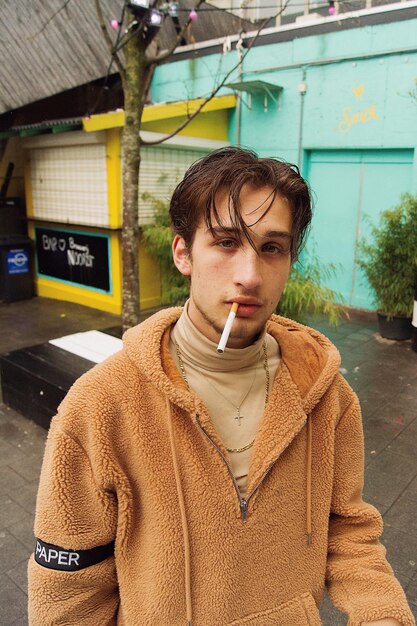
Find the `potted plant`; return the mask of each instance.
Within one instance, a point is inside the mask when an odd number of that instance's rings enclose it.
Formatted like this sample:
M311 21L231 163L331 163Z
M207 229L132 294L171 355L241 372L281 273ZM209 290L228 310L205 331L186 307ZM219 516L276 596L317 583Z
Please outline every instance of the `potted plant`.
M377 311L380 334L384 337L391 339L410 339L412 330L411 321L413 309L415 278L417 271L417 195L406 194L401 197L401 203L396 207L381 214L379 224L371 226L371 241L362 240L358 246L358 263L365 274L374 294Z

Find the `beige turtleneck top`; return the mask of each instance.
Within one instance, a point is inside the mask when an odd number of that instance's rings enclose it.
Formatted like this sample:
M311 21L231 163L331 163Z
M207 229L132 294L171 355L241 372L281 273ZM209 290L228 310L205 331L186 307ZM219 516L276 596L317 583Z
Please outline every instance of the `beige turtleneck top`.
M178 344L189 386L206 404L210 418L225 447L231 449L241 448L254 441L259 421L264 411L266 392L266 375L264 367L264 358L263 341L266 343L271 388L280 359L279 348L274 338L265 332L250 346L240 349L227 348L223 354L217 353L217 345L205 337L194 325L189 318L186 304L182 314L171 333L170 352L180 370L175 342ZM246 488L252 447L243 452L227 452L229 462L242 496L246 496ZM240 413L240 419L235 418Z

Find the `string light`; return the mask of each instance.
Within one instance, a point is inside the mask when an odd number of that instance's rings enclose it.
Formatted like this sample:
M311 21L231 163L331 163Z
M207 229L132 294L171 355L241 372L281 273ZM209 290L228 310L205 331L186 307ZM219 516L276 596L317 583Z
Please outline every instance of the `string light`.
M222 7L213 6L210 7L206 6L199 8L199 13L214 11L224 11L222 12L240 11L241 7L234 6ZM260 5L242 7L246 11L257 11L260 9L278 9L276 4ZM174 8L175 13L189 13L190 9L179 7L176 2L169 3L170 8L168 13L172 16L172 5L175 5ZM359 2L356 0L339 0L338 4L347 6L348 7L354 7L355 4L359 9ZM327 6L327 2L310 2L310 8L313 9L325 8ZM304 0L293 2L291 2L287 8L298 7L305 7L305 4ZM164 5L158 9L164 11L165 11Z
M170 2L168 6L168 12L171 17L177 17L179 11L188 11L188 9L180 9L178 3L176 2Z
M193 21L194 21L198 19L198 15L194 8L192 9L189 14L189 19Z

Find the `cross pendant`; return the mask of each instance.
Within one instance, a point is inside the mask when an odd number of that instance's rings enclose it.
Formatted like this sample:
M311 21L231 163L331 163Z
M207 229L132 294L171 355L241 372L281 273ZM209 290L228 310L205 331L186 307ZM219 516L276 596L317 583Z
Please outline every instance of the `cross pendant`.
M238 407L237 409L237 415L233 418L236 420L238 420L238 426L240 426L240 421L243 416L240 415L240 411Z

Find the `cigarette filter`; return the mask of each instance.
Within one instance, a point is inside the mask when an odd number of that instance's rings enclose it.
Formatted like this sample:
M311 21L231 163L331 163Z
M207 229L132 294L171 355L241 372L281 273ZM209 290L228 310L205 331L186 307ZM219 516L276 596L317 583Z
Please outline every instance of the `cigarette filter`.
M217 348L218 353L223 353L226 347L232 327L239 305L238 303L234 302L231 308Z

